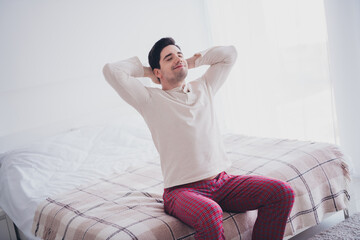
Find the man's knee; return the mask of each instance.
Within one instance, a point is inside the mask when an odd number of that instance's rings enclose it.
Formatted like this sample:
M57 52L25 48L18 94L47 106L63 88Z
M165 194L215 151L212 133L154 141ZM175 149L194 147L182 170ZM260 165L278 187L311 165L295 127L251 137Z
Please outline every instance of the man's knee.
M221 208L218 204L214 203L215 204L208 204L202 208L202 211L200 212L199 213L196 220L198 226L204 228L210 228L219 226L219 223L222 223L223 212Z
M200 213L199 214L196 220L196 224L195 228L201 240L203 238L206 239L223 239L224 235L223 224L223 212L221 208L218 204L210 204L205 207L204 207L202 212Z
M295 197L295 193L292 187L286 182L280 181L279 180L278 185L276 188L275 194L280 200L289 205L289 207L292 207L294 202Z

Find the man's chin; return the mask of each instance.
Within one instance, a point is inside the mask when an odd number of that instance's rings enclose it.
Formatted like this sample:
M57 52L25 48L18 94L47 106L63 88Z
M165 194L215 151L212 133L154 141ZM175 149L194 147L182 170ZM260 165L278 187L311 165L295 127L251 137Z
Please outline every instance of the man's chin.
M188 69L185 68L180 71L179 72L177 75L177 78L182 80L186 78L188 73Z

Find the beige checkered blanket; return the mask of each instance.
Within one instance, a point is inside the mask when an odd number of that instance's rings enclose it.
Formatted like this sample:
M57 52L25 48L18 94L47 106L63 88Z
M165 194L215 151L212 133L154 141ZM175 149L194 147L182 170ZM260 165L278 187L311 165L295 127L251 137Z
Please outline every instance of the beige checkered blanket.
M60 195L47 198L43 203L38 206L33 223L33 233L37 236L44 239L147 239L194 239L194 230L175 218L164 213L162 196L163 186L160 166L159 162L149 161L138 167L132 168L105 178L98 179L92 183L85 186L80 186L73 190ZM226 171L230 174L241 174L262 175L284 180L291 184L296 194L295 204L288 220L285 235L295 234L298 229L318 224L322 219L325 213L339 211L346 208L350 197L348 190L349 173L342 152L334 145L322 143L249 137L237 135L225 135L224 141L228 156L233 162L232 168ZM231 213L225 212L223 217L226 239L251 239L252 228L257 216L256 210L243 213Z

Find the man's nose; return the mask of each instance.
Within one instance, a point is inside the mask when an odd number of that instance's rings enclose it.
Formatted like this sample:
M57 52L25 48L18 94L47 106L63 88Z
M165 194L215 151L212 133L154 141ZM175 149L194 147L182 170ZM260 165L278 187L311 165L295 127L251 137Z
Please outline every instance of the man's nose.
M176 60L175 58L177 65L182 59L178 56L176 56Z

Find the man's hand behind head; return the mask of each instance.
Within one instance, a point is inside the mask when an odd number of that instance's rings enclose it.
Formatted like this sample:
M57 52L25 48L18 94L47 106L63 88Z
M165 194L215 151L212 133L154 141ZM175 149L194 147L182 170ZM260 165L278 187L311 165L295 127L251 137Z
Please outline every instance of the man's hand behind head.
M149 77L152 81L153 82L156 84L161 84L159 80L154 74L151 68L152 67L144 67L144 77Z
M190 58L186 59L188 65L188 69L191 69L195 67L195 63L196 59L198 59L201 55L200 53L196 53L195 55Z

